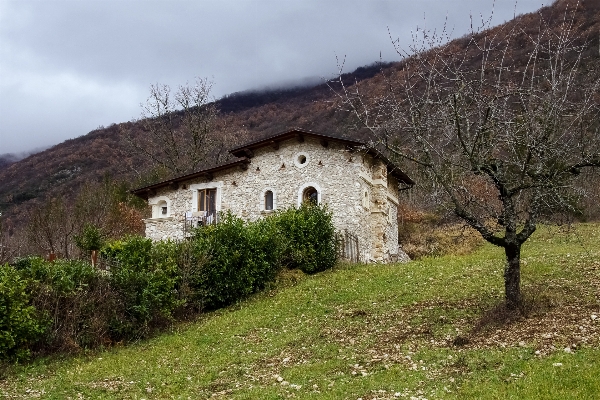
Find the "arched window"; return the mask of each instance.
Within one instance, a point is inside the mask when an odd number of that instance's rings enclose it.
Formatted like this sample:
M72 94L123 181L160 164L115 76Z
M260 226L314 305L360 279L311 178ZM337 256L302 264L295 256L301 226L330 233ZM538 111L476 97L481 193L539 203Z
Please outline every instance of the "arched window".
M305 188L302 196L303 202L306 202L317 205L318 203L318 191L314 187L310 186L306 188Z
M161 197L155 199L152 203L152 218L166 218L171 216L170 202L169 199L163 196L159 196Z
M274 208L274 203L273 198L274 200L273 191L269 190L267 190L264 195L264 209L267 210L273 210Z

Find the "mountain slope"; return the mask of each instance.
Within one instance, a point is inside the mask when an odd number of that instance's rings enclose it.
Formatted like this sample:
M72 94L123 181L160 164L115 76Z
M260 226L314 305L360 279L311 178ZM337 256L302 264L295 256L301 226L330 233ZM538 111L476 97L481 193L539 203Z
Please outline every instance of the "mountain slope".
M0 211L8 212L14 221L23 221L25 210L40 204L49 196L73 195L84 182L98 180L107 175L130 182L132 186L139 184L148 170L149 163L138 155L129 153L124 144L124 132L131 132L134 136L143 134L140 124L132 121L93 131L83 136L69 140L0 169ZM220 111L217 136L221 137L220 147L212 152L224 154L224 149L293 127L298 127L315 131L360 137L361 133L352 129L353 121L349 114L339 109L336 95L329 85L335 87L335 81L330 83L309 87L232 94L215 102ZM590 39L590 45L583 65L589 73L581 79L594 79L600 74L598 47L598 33L600 29L600 8L599 1L584 1L576 13L576 24L582 36ZM390 76L402 73L403 62L366 66L342 77L347 86L358 82L363 93L368 97L374 97L383 92L385 83L380 73ZM560 18L565 6L572 3L561 0L534 13L523 15L501 26L491 29L500 30L518 24L529 29L523 29L523 35L533 34L542 14L545 19ZM524 64L527 60L528 48L524 45L510 56ZM450 49L462 50L465 44L464 38L459 38L446 45Z

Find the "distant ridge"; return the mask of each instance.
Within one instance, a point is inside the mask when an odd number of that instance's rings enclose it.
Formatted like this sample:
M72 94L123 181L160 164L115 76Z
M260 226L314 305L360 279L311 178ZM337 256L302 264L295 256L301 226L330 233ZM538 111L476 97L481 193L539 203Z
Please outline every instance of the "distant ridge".
M147 161L137 155L127 153L122 140L123 131L135 135L144 135L139 122L124 122L90 132L19 160L10 155L0 155L0 210L15 221L24 221L26 209L41 204L47 196L74 195L84 182L101 180L105 176L128 181L134 186L140 186L140 176L149 169ZM294 127L325 133L335 134L364 139L362 131L353 130L352 116L340 110L337 104L337 98L329 86L335 86L335 82L323 83L313 86L284 88L273 90L258 90L231 94L215 101L219 110L218 133L222 139L219 148L213 149L215 154L243 142L249 142ZM590 79L600 73L598 45L600 30L600 1L586 0L576 14L576 21L581 33L591 39L591 46L584 64ZM374 97L383 91L384 80L380 79L380 71L390 76L402 71L403 62L372 63L342 76L345 85L359 84L364 94ZM534 13L521 15L505 24L491 29L498 29L518 23L534 27L541 13L546 19L550 15L559 15L566 5L575 3L561 0ZM464 38L459 38L445 45L460 51L464 43ZM529 50L525 47L516 50L514 56L525 60Z

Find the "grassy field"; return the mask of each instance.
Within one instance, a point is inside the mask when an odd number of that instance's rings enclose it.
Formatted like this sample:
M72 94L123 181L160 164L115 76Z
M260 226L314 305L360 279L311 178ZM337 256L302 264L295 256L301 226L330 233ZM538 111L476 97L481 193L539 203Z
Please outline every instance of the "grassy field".
M526 303L521 316L503 313L502 250L486 245L468 256L449 256L396 265L342 265L329 272L308 276L288 270L273 288L233 307L205 315L201 320L176 326L173 331L140 343L76 356L42 359L28 365L8 368L0 384L0 396L7 398L84 399L108 398L121 399L209 398L256 399L397 399L599 399L600 386L600 225L582 224L566 232L558 228L541 228L524 247L522 275Z

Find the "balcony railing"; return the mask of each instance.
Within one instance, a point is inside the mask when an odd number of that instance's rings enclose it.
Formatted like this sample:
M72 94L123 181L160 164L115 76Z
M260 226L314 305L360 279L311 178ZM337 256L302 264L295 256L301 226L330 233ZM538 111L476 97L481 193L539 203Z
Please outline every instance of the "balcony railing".
M360 262L360 257L358 237L347 230L344 230L344 232L337 232L336 234L337 250L339 258L352 262Z
M184 222L184 236L188 236L194 228L197 228L203 226L210 225L218 223L219 218L216 212L209 213L200 211L202 212L186 212Z

